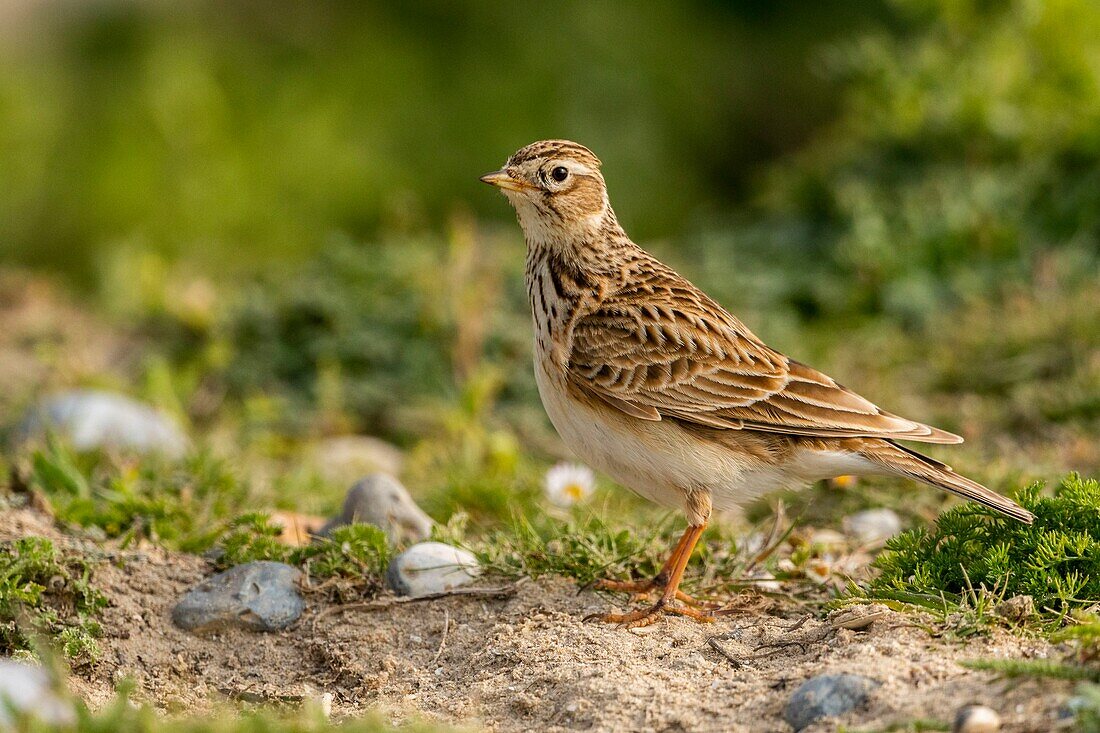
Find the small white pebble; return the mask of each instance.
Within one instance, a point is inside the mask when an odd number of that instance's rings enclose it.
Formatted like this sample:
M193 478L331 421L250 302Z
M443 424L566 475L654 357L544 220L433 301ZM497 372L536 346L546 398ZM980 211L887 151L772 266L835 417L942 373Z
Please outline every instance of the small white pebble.
M577 708L577 704L575 703L570 703L566 705L566 711L572 713L572 712L576 712Z
M998 714L992 709L983 705L968 705L958 710L952 729L953 733L997 733L1001 727L1001 720Z
M388 585L400 595L419 597L440 593L444 593L471 582L480 574L477 558L467 550L437 542L423 542L412 546L393 559L387 569L386 578Z
M325 692L320 697L320 708L322 713L326 719L331 717L334 698L334 694L331 692Z
M423 639L422 637L416 634L410 634L409 639L414 642L416 643L420 643L424 640Z

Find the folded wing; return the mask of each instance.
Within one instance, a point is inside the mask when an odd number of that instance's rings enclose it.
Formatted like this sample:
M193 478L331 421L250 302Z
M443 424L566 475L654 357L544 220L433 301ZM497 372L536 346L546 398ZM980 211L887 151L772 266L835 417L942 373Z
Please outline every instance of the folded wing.
M822 373L770 349L736 319L692 285L667 268L657 267L646 278L634 278L631 285L611 296L573 325L569 355L569 372L574 384L627 414L646 420L672 418L720 429L746 429L820 437L876 437L938 443L959 443L959 436L888 413Z

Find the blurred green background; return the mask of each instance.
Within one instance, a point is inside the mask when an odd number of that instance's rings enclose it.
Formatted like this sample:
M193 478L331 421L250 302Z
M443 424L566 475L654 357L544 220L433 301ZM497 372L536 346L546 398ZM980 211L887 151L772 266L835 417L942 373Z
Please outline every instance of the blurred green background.
M531 4L459 2L363 3L189 2L28 3L25 16L6 31L3 103L4 218L12 224L6 244L19 259L92 276L105 249L129 245L228 267L314 252L334 230L369 239L381 229L431 227L459 208L502 219L507 215L475 180L518 147L535 139L566 136L582 139L605 158L622 212L642 237L675 235L687 222L745 199L752 167L800 144L837 110L835 85L812 69L821 64L819 43L890 17L882 6L852 7L847 3L644 3L626 13L612 3Z
M476 179L532 139L566 136L591 146L601 158L619 218L635 238L706 289L777 347L821 367L888 408L965 433L970 441L954 463L984 479L1100 469L1100 6L1090 0L636 3L335 2L9 2L0 6L0 255L8 272L0 288L11 336L0 340L0 374L10 385L0 404L13 413L48 388L88 384L123 389L170 409L207 441L290 461L298 441L352 432L382 436L410 452L409 480L440 489L436 515L462 504L503 512L508 500L483 487L522 484L529 455L541 461L562 452L541 413L530 375L528 318L521 280L522 240L506 202ZM59 303L41 321L17 318L33 300ZM99 343L110 354L74 360L72 352Z

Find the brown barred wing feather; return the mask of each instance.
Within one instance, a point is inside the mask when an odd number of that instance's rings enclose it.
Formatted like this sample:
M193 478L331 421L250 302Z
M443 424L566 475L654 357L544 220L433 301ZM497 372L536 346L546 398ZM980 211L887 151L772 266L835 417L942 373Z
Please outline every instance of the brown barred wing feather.
M818 437L877 437L937 443L962 442L956 435L885 412L824 374L768 348L739 321L675 273L657 268L646 277L634 277L629 288L615 293L574 323L569 344L569 374L574 383L625 413L648 420L667 417L719 429L746 429Z

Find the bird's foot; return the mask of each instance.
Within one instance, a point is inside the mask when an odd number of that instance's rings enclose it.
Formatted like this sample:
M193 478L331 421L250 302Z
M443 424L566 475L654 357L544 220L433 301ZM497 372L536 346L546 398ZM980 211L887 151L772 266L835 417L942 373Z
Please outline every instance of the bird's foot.
M654 591L664 591L665 586L660 576L642 581L623 581L607 579L598 580L591 587L596 590L605 590L629 593L631 602L649 599ZM712 610L719 608L720 604L699 600L677 589L675 599L691 607Z
M597 621L616 624L621 628L627 629L648 626L654 623L666 615L679 615L688 617L700 622L707 623L714 622L716 618L698 609L687 606L677 604L662 597L651 607L622 614L613 613L593 614L585 617L584 621Z

